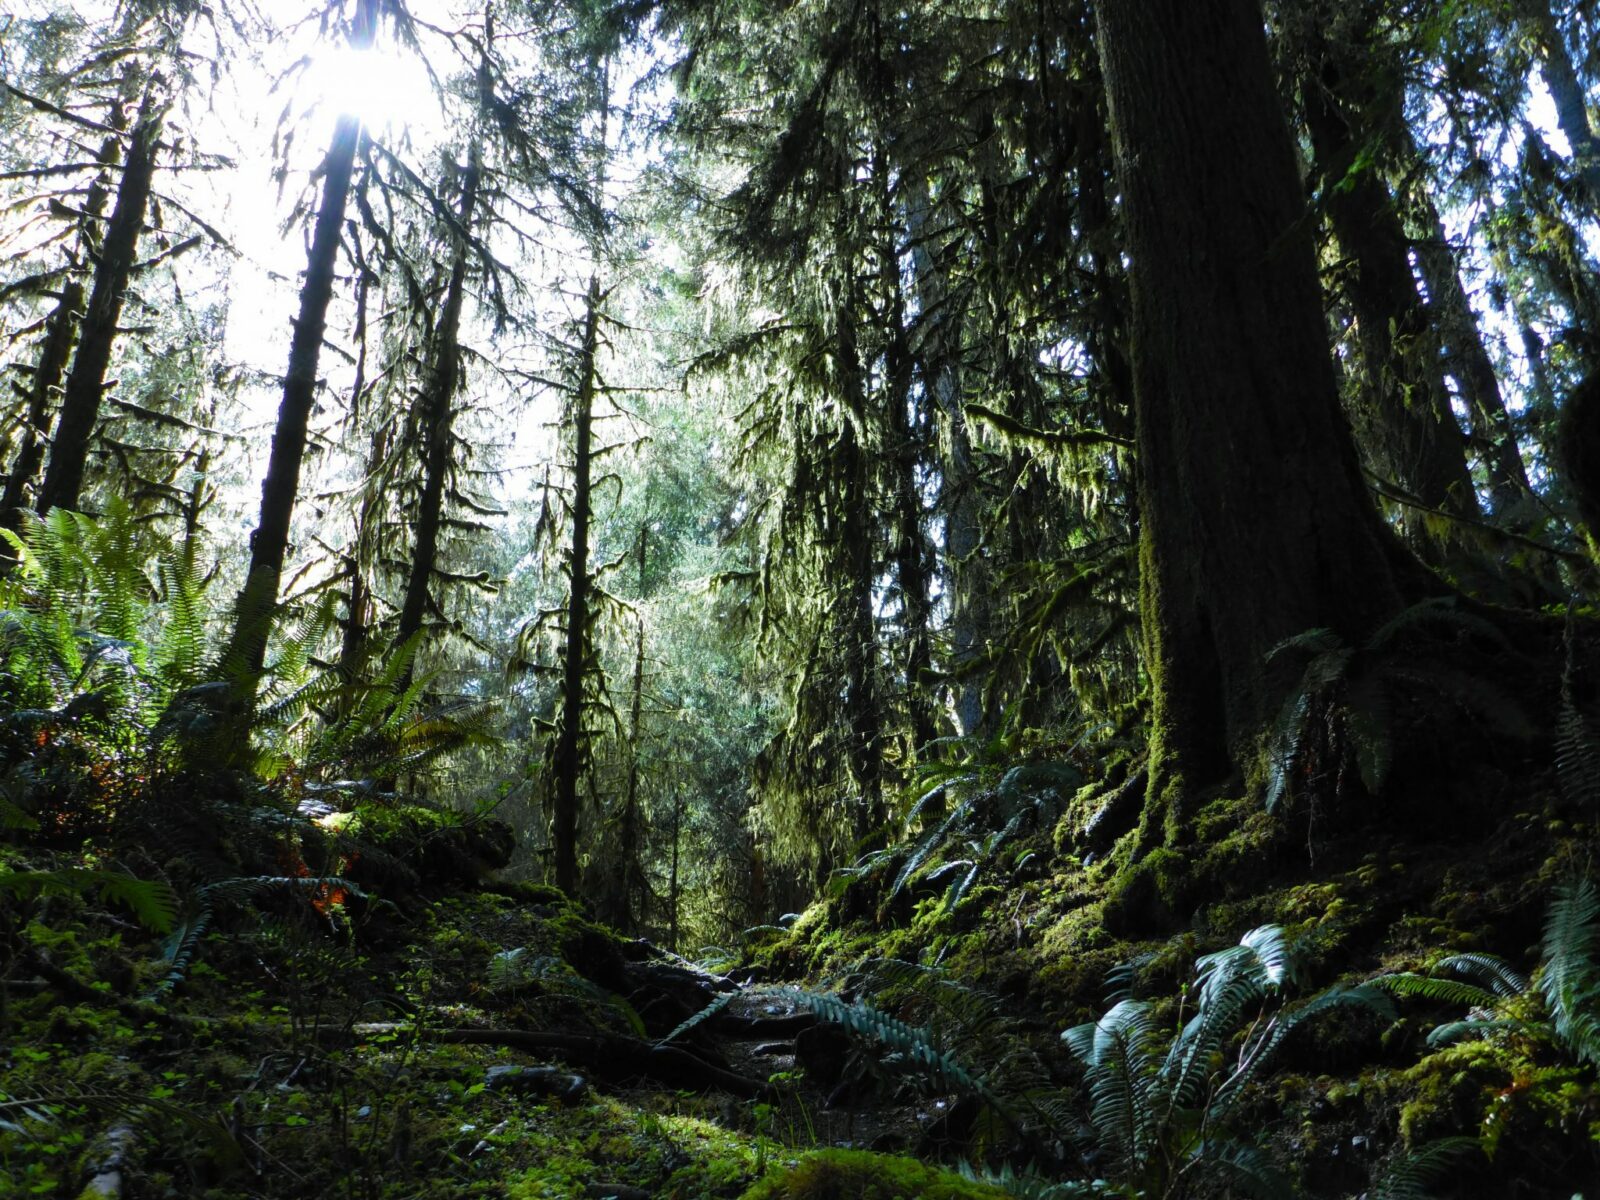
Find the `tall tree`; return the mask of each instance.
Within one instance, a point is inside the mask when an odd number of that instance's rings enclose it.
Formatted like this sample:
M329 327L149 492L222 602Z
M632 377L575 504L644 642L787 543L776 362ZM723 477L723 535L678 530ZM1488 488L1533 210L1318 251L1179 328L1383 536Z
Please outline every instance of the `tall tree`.
M430 602L430 590L438 563L440 535L446 516L446 502L452 465L456 395L461 375L460 329L481 173L481 153L475 141L467 162L460 172L458 207L451 235L452 249L449 274L433 332L418 410L421 433L423 483L415 519L414 543L395 638L405 644L422 630Z
M1096 6L1098 43L1109 100L1131 267L1134 392L1139 464L1142 611L1152 696L1152 768L1143 841L1184 839L1196 790L1247 764L1292 682L1268 652L1285 639L1317 626L1337 631L1356 644L1427 586L1378 519L1362 479L1328 351L1318 281L1294 153L1270 74L1258 0L1104 0Z
M1364 429L1363 444L1389 484L1399 486L1426 510L1472 519L1480 513L1467 461L1466 442L1451 409L1434 325L1419 293L1410 260L1411 243L1379 165L1385 158L1369 110L1394 99L1369 80L1393 72L1389 64L1372 62L1370 22L1361 19L1336 21L1324 10L1307 15L1307 24L1314 24L1301 91L1324 208L1348 268L1340 272L1355 317L1359 367L1359 394L1354 408ZM1459 532L1430 521L1427 511L1401 510L1401 524L1411 545L1435 564L1445 568L1458 558Z
M86 310L80 326L78 347L66 378L59 417L35 507L41 515L55 507L78 508L92 434L99 415L113 349L148 210L165 105L163 80L153 76L146 84L143 101L129 137L114 205L98 254Z
M595 399L600 386L598 367L604 297L596 268L586 288L570 417L573 445L571 465L570 540L564 564L567 581L560 682L560 710L551 757L551 835L555 884L570 895L576 895L579 884L577 838L580 796L589 749L585 727L595 624L593 578L590 563L590 528L593 515L593 488Z
M1596 134L1587 99L1589 92L1581 79L1550 0L1515 0L1514 8L1519 20L1537 47L1541 60L1541 72L1553 101L1558 125L1572 152L1574 170L1586 194L1589 217L1600 221L1600 138Z
M362 123L355 113L340 113L322 167L322 190L284 378L283 391L265 476L257 526L251 536L248 574L236 605L233 629L226 658L237 666L244 689L253 694L264 666L271 613L277 602L306 445L309 422L317 391L318 369L334 283L346 207ZM352 50L370 49L376 34L382 0L358 0L346 34Z

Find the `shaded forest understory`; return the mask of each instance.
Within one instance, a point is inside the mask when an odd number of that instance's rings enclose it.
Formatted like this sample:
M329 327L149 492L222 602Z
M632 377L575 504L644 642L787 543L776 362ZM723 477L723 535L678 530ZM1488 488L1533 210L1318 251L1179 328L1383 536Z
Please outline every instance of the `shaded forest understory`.
M914 0L473 0L321 0L212 8L188 0L19 1L0 33L0 1196L860 1199L1585 1196L1600 1190L1600 107L1599 10L1588 0Z

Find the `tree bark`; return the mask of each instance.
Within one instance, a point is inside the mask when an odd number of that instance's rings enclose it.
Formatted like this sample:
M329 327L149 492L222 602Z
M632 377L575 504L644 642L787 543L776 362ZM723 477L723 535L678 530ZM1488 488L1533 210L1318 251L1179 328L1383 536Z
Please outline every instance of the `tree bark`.
M1360 367L1360 400L1357 411L1368 435L1362 439L1381 472L1430 509L1473 519L1480 511L1466 456L1466 442L1452 412L1442 373L1435 332L1419 295L1409 257L1411 245L1387 186L1376 170L1356 167L1362 141L1336 99L1342 75L1337 66L1326 62L1303 83L1304 110L1329 222L1341 249L1353 265L1347 291L1356 320ZM1419 511L1400 516L1408 543L1428 562L1445 569L1458 561L1461 542L1449 528L1437 532Z
M948 309L947 265L928 245L933 212L926 182L919 177L909 180L908 227L910 232L913 286L919 312L920 342L917 352L923 384L941 428L938 440L940 486L937 510L944 529L944 573L950 598L948 672L953 678L955 717L961 734L975 737L987 730L980 663L986 652L991 622L988 573L982 554L982 520L977 472L964 408L959 358L960 326Z
M116 339L123 305L147 214L161 123L153 92L158 85L152 82L130 139L113 210L98 256L88 302L80 327L79 344L64 386L60 413L35 508L42 516L55 507L78 509L91 437L99 415L109 363Z
M646 639L646 629L642 607L638 618L630 704L629 755L621 823L617 885L620 899L619 927L627 932L636 926L635 898L642 890L639 858L640 820L638 797L641 760L640 755ZM645 588L649 525L647 521L640 526L637 555L638 595L642 606Z
M284 379L284 388L263 485L258 523L250 539L251 558L246 582L237 602L234 627L225 659L238 674L244 704L252 700L264 667L271 615L277 602L317 384L317 375L361 125L355 114L339 116L322 169L323 187ZM376 31L380 0L359 0L349 38L353 50L370 48Z
M584 685L590 648L589 629L591 580L588 563L590 526L592 518L593 405L597 387L597 357L602 297L598 274L592 274L588 287L572 419L574 432L572 534L567 560L569 583L562 675L561 720L553 761L552 841L556 885L569 895L576 895L578 883L576 836L579 803L578 794L584 760Z
M426 387L421 406L423 433L424 484L416 519L416 538L395 639L402 647L420 632L429 606L430 585L437 559L451 459L455 394L461 381L459 328L464 299L470 240L480 176L479 152L475 144L462 178L453 259L444 301L436 324Z
M1329 627L1356 645L1426 585L1426 576L1379 521L1361 475L1327 345L1318 279L1292 144L1271 78L1260 9L1256 0L1101 0L1096 9L1099 48L1108 94L1131 266L1133 372L1139 471L1142 612L1153 703L1150 784L1143 840L1183 840L1196 790L1252 763L1261 737L1295 681L1287 664L1268 664L1268 653L1282 640L1315 627Z
M850 414L864 414L865 402L859 344L854 312L847 298L836 306L834 335L839 387L846 412L841 418L834 454L838 512L825 514L830 522L837 522L839 546L843 556L844 613L842 623L845 685L843 699L848 730L848 753L857 793L853 835L858 843L880 828L884 818L882 795L883 725L877 677L878 644L873 598L875 567L866 456Z
M51 428L51 399L61 386L78 328L85 291L80 280L71 277L64 285L60 299L48 319L46 335L27 396L26 423L0 505L0 524L13 532L20 532L27 487L39 470Z
M1518 10L1522 23L1531 33L1542 59L1542 74L1555 108L1558 125L1571 147L1574 168L1587 194L1590 218L1600 220L1600 142L1590 121L1584 88L1548 0L1518 0Z
M938 732L927 680L932 667L932 608L929 583L929 555L917 472L924 460L911 413L915 365L906 331L906 309L887 167L881 156L877 161L880 187L880 215L885 227L879 266L880 284L886 301L885 332L887 336L884 390L885 426L890 443L888 457L893 480L894 514L894 564L901 605L905 696L914 754L934 740Z
M1448 242L1440 215L1425 188L1419 188L1420 219L1424 236L1415 243L1418 262L1429 296L1428 309L1441 335L1447 368L1456 379L1469 412L1469 424L1487 474L1491 516L1516 516L1534 497L1511 418L1503 399L1498 378L1463 283L1455 251ZM1525 519L1516 527L1527 528Z

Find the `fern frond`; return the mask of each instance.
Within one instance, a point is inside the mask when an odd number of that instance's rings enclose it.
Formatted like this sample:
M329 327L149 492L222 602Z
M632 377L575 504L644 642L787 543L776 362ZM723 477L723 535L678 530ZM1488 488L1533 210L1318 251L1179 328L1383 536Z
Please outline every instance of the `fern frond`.
M720 995L704 1008L687 1018L658 1041L657 1046L663 1046L677 1039L725 1010L740 993L736 991L730 991Z
M1495 993L1463 981L1443 979L1412 973L1382 975L1370 981L1373 986L1381 987L1402 996L1416 996L1435 1001L1485 1009L1493 1008L1498 999Z
M1403 634L1430 626L1452 632L1473 634L1503 649L1511 649L1505 633L1491 621L1459 607L1454 596L1428 598L1404 609L1378 629L1369 639L1368 648L1382 651Z
M46 871L0 871L0 894L9 893L23 898L44 894L73 895L96 894L102 901L119 903L129 908L145 927L155 933L165 934L171 931L177 914L177 899L170 886L160 880L142 880L121 872L81 868L63 868Z
M1353 1007L1365 1009L1391 1021L1395 1015L1393 1003L1382 990L1367 985L1352 987L1333 987L1320 992L1292 1010L1277 1015L1241 1050L1238 1068L1217 1090L1210 1108L1212 1119L1223 1120L1242 1094L1245 1086L1258 1075L1284 1041L1296 1028L1310 1020L1336 1008Z
M1497 956L1478 952L1466 952L1448 956L1433 966L1435 972L1449 971L1477 982L1500 998L1508 998L1525 992L1530 985L1528 978L1516 971L1504 960Z
M1402 1157L1387 1169L1373 1188L1371 1200L1432 1200L1431 1186L1468 1156L1482 1153L1479 1139L1471 1137L1452 1137L1426 1143Z
M1600 892L1586 876L1560 884L1545 923L1540 984L1557 1033L1581 1060L1600 1064L1600 966L1597 962L1597 952L1600 948Z
M1288 1180L1256 1147L1234 1139L1209 1138L1193 1148L1192 1157L1203 1160L1208 1166L1217 1169L1231 1183L1230 1194L1235 1188L1242 1194L1264 1200L1293 1200L1297 1193Z
M1428 1035L1426 1041L1429 1046L1437 1048L1461 1040L1478 1040L1497 1032L1514 1032L1541 1041L1549 1041L1551 1031L1548 1026L1512 1018L1490 1018L1478 1019L1470 1018L1444 1023L1434 1028Z

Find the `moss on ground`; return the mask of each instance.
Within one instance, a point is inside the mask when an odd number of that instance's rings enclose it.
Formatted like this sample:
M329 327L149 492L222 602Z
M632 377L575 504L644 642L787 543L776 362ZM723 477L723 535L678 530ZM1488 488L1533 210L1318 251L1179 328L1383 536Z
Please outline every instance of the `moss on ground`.
M859 1151L827 1150L810 1153L796 1162L774 1170L744 1194L743 1200L999 1200L1008 1194L995 1187L977 1183L910 1158Z

